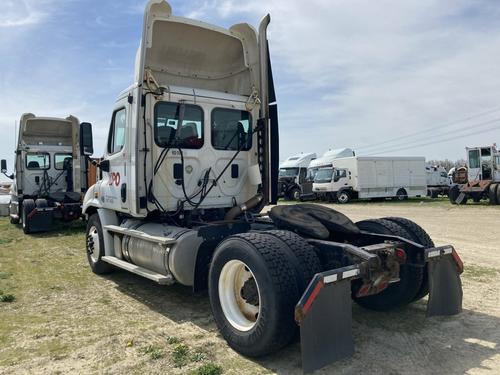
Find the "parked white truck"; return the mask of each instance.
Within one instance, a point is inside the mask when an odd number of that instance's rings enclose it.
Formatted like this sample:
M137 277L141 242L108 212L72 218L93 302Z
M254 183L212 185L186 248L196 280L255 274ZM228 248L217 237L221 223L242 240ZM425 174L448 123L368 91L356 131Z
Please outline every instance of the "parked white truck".
M426 190L425 157L378 157L356 156L352 157L335 159L330 167L321 167L315 175L313 186L313 192L320 198L347 204L351 199L375 199L396 198L401 200L417 196L426 196Z
M105 156L100 166L104 176L85 194L83 210L87 216L86 251L90 268L98 275L121 268L164 285L178 283L198 290L207 289L215 322L228 344L238 352L253 358L275 352L289 343L300 329L303 370L308 373L336 360L353 354L351 297L362 306L377 310L396 308L420 299L429 293L428 315L452 315L461 311L462 293L460 280L461 262L452 246L436 247L422 228L405 219L366 220L355 224L342 214L321 206L305 204L275 206L264 213L264 207L277 201L279 159L278 122L266 32L270 17L265 16L257 30L244 22L226 29L193 20L173 16L170 5L162 0L150 0L146 6L142 38L136 61L135 83L120 94L114 106Z
M37 117L33 114L27 113L22 115L20 121L14 169L14 173L8 176L13 180L11 187L11 198L9 208L10 221L14 224L21 222L25 233L30 233L47 231L51 226L54 219L65 221L75 220L81 218L81 203L83 195L87 188L87 172L89 163L88 156L93 153L91 124L87 123L80 123L76 117L71 116L65 118ZM2 159L1 172L7 175L7 161Z
M448 171L444 167L435 165L426 165L427 196L432 198L436 198L440 195L448 195L451 184L451 180L448 175Z
M301 195L304 194L303 185L306 181L308 167L311 162L317 158L316 153L303 153L291 156L284 161L279 167L278 192L279 196L289 200L299 200Z

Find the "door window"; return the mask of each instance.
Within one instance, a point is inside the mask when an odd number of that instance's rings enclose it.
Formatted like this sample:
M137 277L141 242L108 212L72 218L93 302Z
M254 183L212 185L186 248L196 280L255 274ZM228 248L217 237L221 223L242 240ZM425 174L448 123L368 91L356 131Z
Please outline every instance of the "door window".
M476 168L480 168L480 154L479 150L470 150L469 153L469 166L471 169Z
M110 132L108 140L108 153L111 154L117 153L123 149L125 142L126 116L126 109L122 108L114 112L111 125Z

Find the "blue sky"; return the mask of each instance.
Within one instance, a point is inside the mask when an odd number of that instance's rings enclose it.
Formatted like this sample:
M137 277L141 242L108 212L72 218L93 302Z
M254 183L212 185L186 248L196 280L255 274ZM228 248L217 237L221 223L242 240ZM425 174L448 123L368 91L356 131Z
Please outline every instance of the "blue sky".
M321 154L330 148L353 147L363 154L375 153L425 156L429 158L462 158L465 145L489 144L500 140L500 2L455 0L378 0L311 0L307 2L276 0L272 1L195 0L171 2L174 15L192 17L226 27L242 21L255 25L267 11L272 18L269 34L280 112L282 158L294 153L314 151ZM93 123L97 156L102 153L112 105L117 94L132 82L134 59L140 37L144 0L1 0L0 5L0 137L0 157L8 158L11 167L14 144L14 123L24 111L49 116L76 115L81 120ZM441 126L460 119L468 119L453 125ZM471 129L483 132L473 136ZM408 135L391 143L386 141Z

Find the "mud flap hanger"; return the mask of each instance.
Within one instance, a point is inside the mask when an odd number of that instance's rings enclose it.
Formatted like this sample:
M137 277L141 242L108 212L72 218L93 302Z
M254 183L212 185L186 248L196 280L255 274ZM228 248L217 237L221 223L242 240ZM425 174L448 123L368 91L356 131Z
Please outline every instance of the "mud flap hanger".
M341 247L347 252L361 259L360 263L316 274L295 307L295 319L300 328L302 361L303 373L310 373L338 360L352 356L354 352L354 343L352 333L352 314L351 281L368 275L372 266L379 261L378 256L355 246L326 241L310 240L315 246L324 246ZM462 263L452 246L443 246L423 250L429 278L429 300L427 308L427 316L444 315L453 315L462 311L462 289L459 275L462 269ZM417 246L423 249L422 245Z

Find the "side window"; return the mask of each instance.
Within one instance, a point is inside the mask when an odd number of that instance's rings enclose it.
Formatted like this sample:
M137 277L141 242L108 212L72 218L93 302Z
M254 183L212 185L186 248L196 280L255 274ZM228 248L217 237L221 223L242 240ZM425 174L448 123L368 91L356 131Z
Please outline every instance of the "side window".
M126 109L122 108L114 112L113 114L108 141L108 153L113 154L118 152L122 150L125 143L126 114Z
M469 153L469 167L472 168L479 168L480 166L480 154L479 150L470 150Z
M26 156L25 160L26 164L26 168L30 170L45 170L50 168L50 158L49 154L45 153L27 153Z
M198 149L202 147L204 143L203 116L203 111L199 106L188 104L181 105L180 103L164 102L158 102L155 107L155 120L154 131L155 141L158 146L166 148L170 147L181 148ZM184 111L182 124L179 126L179 119L181 116L181 111Z
M54 157L54 165L55 169L59 170L63 170L64 168L65 161L68 160L69 163L72 159L72 155L70 154L55 154Z
M212 111L211 126L211 132L212 146L218 150L238 150L249 151L252 145L252 139L251 116L249 112L245 111L221 108L216 108Z

